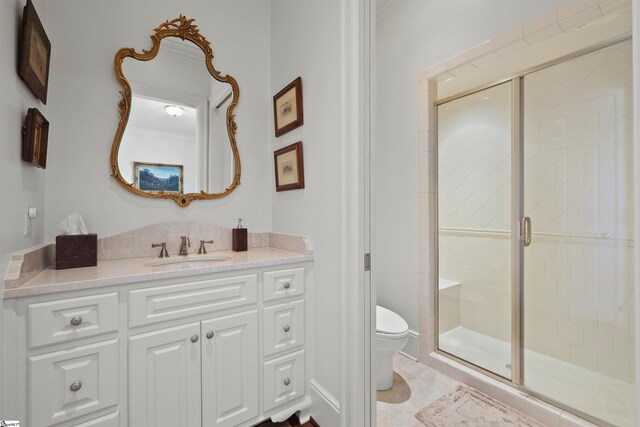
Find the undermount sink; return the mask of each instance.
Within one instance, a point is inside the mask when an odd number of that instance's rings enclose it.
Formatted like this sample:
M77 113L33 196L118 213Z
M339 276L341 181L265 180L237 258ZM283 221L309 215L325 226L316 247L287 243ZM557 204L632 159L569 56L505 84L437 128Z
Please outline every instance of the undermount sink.
M191 255L187 256L178 256L161 259L143 264L146 266L153 267L166 266L205 267L215 263L229 260L232 258L228 256L212 255Z

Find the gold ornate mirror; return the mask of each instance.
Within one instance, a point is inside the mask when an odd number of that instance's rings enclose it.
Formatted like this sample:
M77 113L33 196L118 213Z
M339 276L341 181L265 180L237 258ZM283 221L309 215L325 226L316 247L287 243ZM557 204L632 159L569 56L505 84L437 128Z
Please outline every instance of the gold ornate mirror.
M176 19L162 23L151 35L152 47L139 53L132 48L122 48L116 54L114 64L116 77L122 87L119 106L120 118L111 152L112 176L128 191L144 197L172 199L182 207L189 205L193 200L222 198L233 191L240 183L241 170L240 159L236 143L236 127L234 111L239 99L239 86L233 77L222 74L214 68L211 45L200 32L193 20L182 16Z

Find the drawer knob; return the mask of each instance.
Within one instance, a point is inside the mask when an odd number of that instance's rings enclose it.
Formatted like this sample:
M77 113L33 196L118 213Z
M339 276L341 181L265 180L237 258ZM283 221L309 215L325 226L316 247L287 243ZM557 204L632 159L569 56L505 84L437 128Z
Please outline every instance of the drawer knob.
M70 324L74 326L77 326L81 324L82 322L82 317L78 316L75 316L70 320Z
M208 339L212 339L214 337L214 333L213 331L209 331L206 336Z
M82 383L79 381L75 381L70 385L70 389L72 392L76 392L80 390L82 387Z
M284 332L288 332L290 331L290 327L289 325L285 325L283 329L284 329Z
M289 386L291 382L289 378L286 378L284 381L284 385L287 386Z
M285 282L284 284L284 288L287 289L289 289L291 287L291 283L289 282Z
M197 334L195 335L194 335L191 337L191 341L192 343L196 343L198 341L199 337Z

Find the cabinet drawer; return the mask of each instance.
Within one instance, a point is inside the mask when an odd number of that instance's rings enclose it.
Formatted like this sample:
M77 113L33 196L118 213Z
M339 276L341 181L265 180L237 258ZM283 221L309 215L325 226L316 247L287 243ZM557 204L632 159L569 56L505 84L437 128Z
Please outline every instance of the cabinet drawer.
M304 351L300 351L283 357L264 363L264 376L263 380L264 387L263 400L264 411L268 411L280 405L305 395Z
M30 347L32 348L56 343L65 342L111 332L118 330L118 293L109 293L105 294L30 304L28 307Z
M296 268L294 269L282 270L278 271L266 272L263 277L264 281L264 301L270 301L304 294L304 268Z
M300 300L264 308L263 313L263 351L265 356L267 356L304 344L304 300Z
M223 309L231 308L257 302L257 274L207 280L203 281L135 290L129 292L129 318L131 327L145 325Z
M118 339L73 349L29 358L29 386L31 425L37 427L60 423L114 405L118 403L119 354L118 349Z
M80 424L74 425L74 427L119 427L119 411L108 414L104 416L87 421Z

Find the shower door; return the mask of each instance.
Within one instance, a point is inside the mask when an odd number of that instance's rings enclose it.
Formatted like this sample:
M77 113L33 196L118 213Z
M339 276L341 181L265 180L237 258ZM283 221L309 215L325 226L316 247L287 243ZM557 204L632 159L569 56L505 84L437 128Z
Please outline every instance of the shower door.
M437 294L438 350L535 396L588 419L624 426L634 426L634 332L633 317L634 267L634 155L632 131L632 53L630 40L550 64L498 85L441 101L437 106L438 270L439 284Z
M439 346L441 350L505 378L511 379L511 338L512 334L511 293L511 237L512 101L512 83L508 82L438 105L438 156L439 288Z
M631 42L627 41L526 75L524 81L524 213L531 221L530 245L524 249L524 368L523 385L529 390L563 405L619 426L633 426L634 383L633 378L633 240L634 223L632 120L632 67Z

